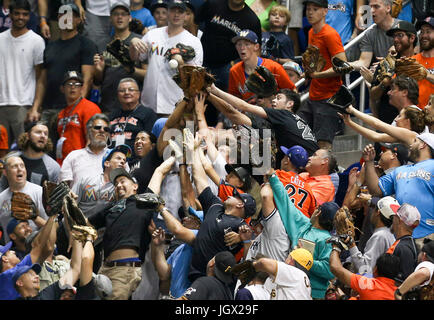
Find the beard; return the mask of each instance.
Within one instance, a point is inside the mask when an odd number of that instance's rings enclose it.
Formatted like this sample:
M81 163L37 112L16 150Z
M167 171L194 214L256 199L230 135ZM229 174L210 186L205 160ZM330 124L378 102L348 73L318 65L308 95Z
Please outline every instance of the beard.
M424 42L420 42L420 47L421 51L426 51L431 50L434 46L434 40L430 41L427 42L429 43Z
M425 123L428 127L433 125L434 123L434 115L430 114L426 111L429 111L425 109L424 112L424 117Z
M419 157L420 156L420 152L419 148L414 148L409 150L409 159L413 162L415 163Z
M107 142L105 141L99 140L92 138L91 137L90 145L91 147L100 148L105 147L107 146Z
M36 152L44 152L46 147L46 144L43 145L43 147L40 147L32 141L30 139L29 142L29 147Z

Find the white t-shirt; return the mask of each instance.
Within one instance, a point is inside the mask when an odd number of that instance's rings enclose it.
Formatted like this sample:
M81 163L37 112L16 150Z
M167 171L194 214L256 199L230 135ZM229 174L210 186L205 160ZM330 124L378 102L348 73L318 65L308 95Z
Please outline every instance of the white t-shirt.
M249 285L244 288L248 290L249 290L254 300L270 300L270 291L264 286L266 285L259 284L255 284L253 285Z
M433 263L429 261L424 261L417 266L415 270L416 271L422 268L426 268L429 270L430 274L430 278L422 284L421 285L421 286L425 286L429 284L431 281L433 277L434 269L434 263Z
M306 273L299 269L295 267L291 266L279 261L278 266L277 274L273 282L272 276L266 279L265 286L268 288L273 288L270 290L271 294L271 300L312 300L311 293L311 287L309 278Z
M278 210L276 208L267 218L261 221L264 227L261 233L253 240L246 257L246 259L253 259L259 252L269 258L279 261L285 261L288 256L290 249L290 239L289 239L283 224Z
M121 2L129 6L130 6L130 0L120 0L122 1L116 0L86 0L86 10L95 15L100 16L110 16L110 9L112 5L118 2Z
M11 203L12 193L9 187L0 193L0 224L3 230L5 242L9 242L10 238L6 231L8 222L11 220ZM35 184L30 182L26 182L25 186L20 192L24 193L30 196L37 208L39 212L39 216L47 221L48 217L42 203L42 194L43 190L41 186ZM29 224L34 231L39 229L32 220L28 220Z
M72 181L71 188L74 188L74 184L87 177L91 177L96 176L103 173L102 160L107 150L107 148L97 154L93 153L87 146L86 148L75 150L69 153L63 162L61 168L59 178L59 182L64 181Z
M0 33L0 106L9 105L24 106L28 106L32 105L35 96L36 80L35 66L39 65L43 63L43 54L45 47L45 43L41 36L30 30L24 34L18 37L13 37L10 29Z
M183 97L183 91L172 78L177 73L177 69L171 69L166 58L164 56L167 50L173 48L179 43L193 47L195 51L195 57L186 64L201 66L203 61L203 51L201 41L189 32L185 30L175 36L168 38L167 26L150 30L142 39L143 42L150 44L151 48L148 54L144 54L140 56L141 61L148 58L148 71L144 79L141 97L141 103L146 107L150 108L157 113L164 114L171 114L175 108L175 104Z

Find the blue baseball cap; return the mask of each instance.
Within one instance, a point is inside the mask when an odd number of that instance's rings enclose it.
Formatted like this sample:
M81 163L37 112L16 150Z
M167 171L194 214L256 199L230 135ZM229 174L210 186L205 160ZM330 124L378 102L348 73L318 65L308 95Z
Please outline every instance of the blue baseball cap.
M319 206L321 210L321 214L320 212L321 218L330 223L332 223L335 215L336 213L340 208L338 204L334 202L325 202Z
M131 148L127 145L126 144L122 144L117 146L112 149L107 150L102 160L102 165L103 169L105 168L104 165L105 161L107 161L111 159L112 155L116 152L120 152L124 154L125 154L127 162L129 160L130 160L132 152Z
M8 235L12 234L14 231L17 225L22 222L27 222L27 220L18 220L14 218L13 218L8 222L6 230Z
M236 36L232 38L232 43L234 43L234 44L239 40L247 40L255 44L258 44L258 38L257 34L254 31L247 29L243 30L241 30Z
M245 218L247 218L253 216L256 212L256 202L254 198L250 194L246 193L239 193L235 187L233 191L233 196L239 198L243 201L244 205L244 210Z
M307 151L302 147L298 145L296 145L288 149L288 148L282 146L280 147L281 151L286 155L288 156L292 164L298 168L301 169L305 167L308 161L309 156L308 155Z
M38 264L32 264L34 265L30 265L17 267L12 276L12 283L15 284L18 279L24 274L31 270L33 270L37 273L35 274L39 274L41 270L41 266Z
M0 258L8 251L9 251L13 244L11 240L10 242L8 242L5 246L1 246L0 244Z
M168 119L169 118L160 118L156 120L153 126L151 133L158 139L159 136L164 126Z

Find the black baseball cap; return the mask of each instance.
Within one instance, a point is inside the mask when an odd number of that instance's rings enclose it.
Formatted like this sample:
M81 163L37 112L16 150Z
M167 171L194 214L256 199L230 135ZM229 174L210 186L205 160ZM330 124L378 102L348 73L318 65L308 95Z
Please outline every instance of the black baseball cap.
M328 1L326 0L304 0L302 4L313 3L319 6L324 8L328 8Z
M385 149L391 150L392 152L397 154L398 161L399 161L401 165L406 165L408 161L409 157L409 151L407 147L405 145L397 143L380 143L380 146Z
M433 263L434 263L434 240L431 240L427 238L427 239L424 240L424 244L421 250L422 252L426 253L428 259Z
M214 260L215 258L215 266L214 268L216 276L218 279L227 284L230 284L234 282L234 278L230 270L236 264L236 260L234 256L231 252L227 251L223 251L216 254Z
M390 37L392 37L395 32L398 31L409 32L414 34L417 35L417 32L415 26L411 23L407 21L403 20L397 23L395 27L393 27L386 32L386 35Z
M127 177L130 180L136 184L137 184L137 182L136 178L131 175L130 173L123 168L116 168L110 172L110 181L114 184L115 181L118 177L123 176Z
M236 175L243 183L244 184L242 189L245 190L249 190L251 187L251 176L246 168L242 167L235 167L229 164L226 164L225 167L226 172L229 174L233 171Z
M181 9L185 11L187 8L187 7L183 0L170 0L168 4L168 9L174 8L176 7Z
M233 191L233 196L239 198L243 201L244 205L244 212L245 218L247 218L253 216L256 212L256 202L254 198L250 194L246 193L239 193L235 187Z
M80 72L76 71L67 71L64 75L63 81L62 84L63 84L67 81L73 79L75 79L82 83L84 83L83 78Z
M152 15L156 9L161 7L163 8L167 8L168 6L167 1L165 0L155 0L151 2L150 9Z
M431 28L434 28L434 17L428 17L422 20L418 21L417 20L416 26L415 26L418 31L420 30L422 26L426 24L431 26Z
M68 3L70 4L65 4L59 7L58 14L64 14L69 10L68 7L73 11L71 12L78 14L76 15L80 16L80 11L78 7L75 3Z

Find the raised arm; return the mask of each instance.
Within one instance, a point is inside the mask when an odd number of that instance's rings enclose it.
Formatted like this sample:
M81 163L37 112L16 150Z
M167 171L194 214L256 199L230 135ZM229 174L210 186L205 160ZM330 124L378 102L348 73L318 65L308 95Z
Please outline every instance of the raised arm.
M375 153L375 148L370 144L365 147L363 154L363 158L365 162L365 166L366 170L365 175L365 181L370 193L374 196L378 196L382 197L383 194L379 186L379 178L375 169L374 163Z
M165 284L170 283L171 275L171 266L167 262L164 252L164 244L165 234L164 229L160 228L155 230L152 234L151 251L151 258L156 271L157 271L160 282L165 283ZM167 287L167 285L160 285L160 289L162 287Z
M164 206L160 212L160 213L164 220L169 231L174 234L176 238L191 245L195 239L195 234L189 229L185 227L180 223L178 219L176 219Z
M158 167L156 169L154 172L148 185L148 188L152 190L155 194L159 194L160 192L162 182L167 174L170 170L175 162L175 157L171 156L166 160Z
M348 270L343 267L340 260L339 253L338 249L333 249L330 255L330 269L332 273L336 276L336 278L346 285L346 286L351 287L351 279L352 273Z
M370 129L364 127L358 124L351 120L350 115L346 114L342 115L340 114L343 119L345 124L347 125L355 131L363 136L369 140L375 142L379 142L390 143L397 142L397 140L393 137L385 133L380 133Z
M415 287L424 283L430 279L431 275L430 271L429 269L425 267L421 267L421 268L414 272L409 275L405 280L398 288L399 292L401 295L397 294L398 292L395 292L395 297L397 300L401 300L403 295Z
M205 171L208 176L217 186L220 184L220 180L221 178L217 173L209 159L205 158L207 157L205 156L202 148L198 148L197 151L199 154L200 159L203 167Z
M192 167L193 178L198 196L208 187L208 178L201 161L200 156L196 147L193 135L190 130L187 129L185 133L185 138L184 143L186 148L186 152L192 155L193 160Z
M42 264L46 259L50 255L51 255L54 249L57 236L56 232L58 227L57 214L56 215L50 216L43 228L40 231L35 238L32 243L32 248L30 252L31 259L33 263L37 263Z
M93 272L93 268L94 258L95 254L93 245L92 240L89 239L89 240L85 242L84 247L82 251L81 263L80 278L80 285L81 287L86 285L92 280Z
M80 276L82 256L82 251L83 247L81 242L77 240L72 240L72 252L71 256L70 269L59 279L59 283L61 287L72 287L78 280ZM71 233L70 236L71 238Z
M224 114L225 117L229 119L232 123L237 124L243 124L251 126L252 124L251 119L239 111L230 104L213 94L210 94L208 98L209 101L215 106L217 110Z

